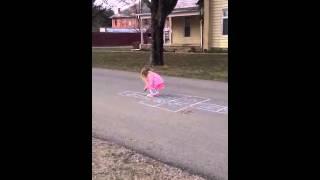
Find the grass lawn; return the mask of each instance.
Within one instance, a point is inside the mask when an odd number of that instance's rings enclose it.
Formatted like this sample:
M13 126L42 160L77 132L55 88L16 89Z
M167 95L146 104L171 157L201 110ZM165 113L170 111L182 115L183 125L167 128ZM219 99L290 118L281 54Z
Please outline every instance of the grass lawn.
M224 54L193 54L171 53L164 53L164 60L166 65L162 67L154 67L155 71L163 75L191 78L210 80L216 80L223 81L227 82L228 76L228 55ZM150 52L110 52L92 51L92 66L95 67L130 71L140 73L140 69L148 62Z

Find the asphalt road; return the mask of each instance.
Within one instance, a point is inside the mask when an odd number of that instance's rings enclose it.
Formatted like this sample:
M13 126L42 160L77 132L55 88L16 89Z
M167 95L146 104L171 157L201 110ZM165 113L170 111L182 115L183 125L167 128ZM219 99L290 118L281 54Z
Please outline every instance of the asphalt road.
M92 74L92 99L93 109L92 120L92 130L93 136L106 139L125 146L166 163L186 169L194 173L208 177L208 179L219 179L224 180L228 179L228 113L219 113L206 110L206 108L198 109L191 105L178 112L169 111L164 108L153 107L140 103L142 97L123 96L118 94L126 91L130 91L139 93L143 93L143 83L139 78L139 74L135 73L94 68ZM166 83L166 88L162 93L167 95L174 96L180 94L191 96L203 97L207 104L215 104L223 107L227 107L228 95L228 84L223 82L190 79L170 77L163 76ZM200 101L197 105L201 105Z

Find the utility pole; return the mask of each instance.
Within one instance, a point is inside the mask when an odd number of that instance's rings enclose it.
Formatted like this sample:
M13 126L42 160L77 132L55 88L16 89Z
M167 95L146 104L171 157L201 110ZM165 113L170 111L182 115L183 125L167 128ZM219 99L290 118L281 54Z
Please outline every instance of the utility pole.
M141 36L140 49L142 49L142 45L144 40L143 37L142 24L142 20L140 16L141 15L142 11L142 9L141 11L142 7L141 0L139 0L139 13L140 15L138 16L139 22L140 27L139 25Z

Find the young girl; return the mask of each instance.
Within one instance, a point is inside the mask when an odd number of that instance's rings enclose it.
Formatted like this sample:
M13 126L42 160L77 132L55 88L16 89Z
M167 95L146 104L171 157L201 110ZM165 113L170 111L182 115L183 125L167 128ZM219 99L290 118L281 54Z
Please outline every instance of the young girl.
M161 76L158 74L152 71L151 68L146 67L142 68L140 75L141 74L142 79L145 83L144 91L149 90L149 94L146 96L151 97L153 97L159 95L159 90L163 89L165 87L164 82Z

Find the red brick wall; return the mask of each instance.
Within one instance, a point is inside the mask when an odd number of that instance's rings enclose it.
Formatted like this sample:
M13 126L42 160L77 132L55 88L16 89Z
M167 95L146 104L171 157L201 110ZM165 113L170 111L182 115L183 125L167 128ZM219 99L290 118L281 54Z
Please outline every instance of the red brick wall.
M139 28L139 24L136 18L116 18L112 19L112 28Z

